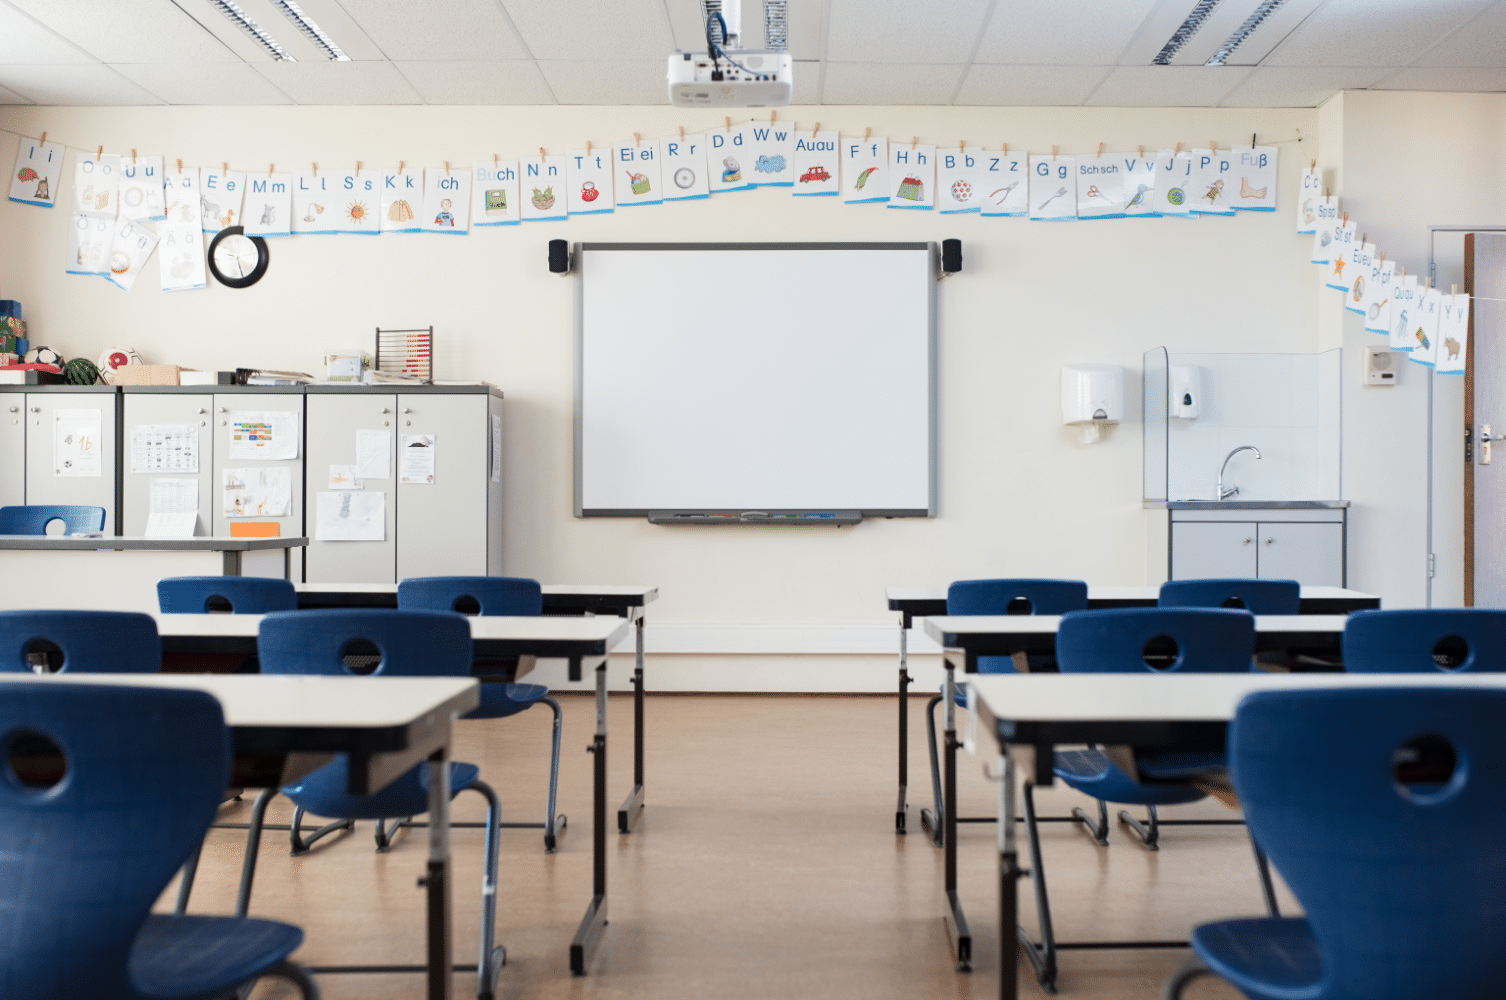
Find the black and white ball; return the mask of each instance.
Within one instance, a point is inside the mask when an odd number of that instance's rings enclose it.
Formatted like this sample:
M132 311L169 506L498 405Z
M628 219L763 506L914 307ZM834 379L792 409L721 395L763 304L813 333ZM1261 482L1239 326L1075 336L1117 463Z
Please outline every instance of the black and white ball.
M26 363L54 365L61 365L63 359L59 353L47 347L43 346L29 350L25 356Z

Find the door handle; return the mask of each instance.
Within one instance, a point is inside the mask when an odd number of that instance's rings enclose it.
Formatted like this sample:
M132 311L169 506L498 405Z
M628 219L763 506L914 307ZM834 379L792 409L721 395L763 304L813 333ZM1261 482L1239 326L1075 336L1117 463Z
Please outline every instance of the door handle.
M1479 437L1480 446L1479 451L1480 456L1479 465L1491 465L1492 441L1506 439L1506 435L1491 435L1492 426L1488 424L1480 424Z

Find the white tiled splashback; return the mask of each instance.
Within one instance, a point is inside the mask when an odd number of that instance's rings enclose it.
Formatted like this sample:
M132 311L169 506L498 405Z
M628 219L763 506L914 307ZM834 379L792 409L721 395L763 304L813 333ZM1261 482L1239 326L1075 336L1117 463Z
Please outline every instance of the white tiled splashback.
M1168 436L1168 498L1174 500L1215 500L1219 467L1230 451L1245 444L1259 448L1261 460L1246 451L1229 462L1224 484L1239 486L1239 500L1272 500L1341 499L1340 454L1340 350L1317 355L1285 354L1169 354L1169 365L1201 368L1202 410L1195 420L1171 418Z

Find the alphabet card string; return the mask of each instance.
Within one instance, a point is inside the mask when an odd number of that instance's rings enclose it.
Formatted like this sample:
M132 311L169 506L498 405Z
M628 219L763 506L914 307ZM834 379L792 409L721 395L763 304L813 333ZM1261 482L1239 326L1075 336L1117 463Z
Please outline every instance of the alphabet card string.
M840 135L836 130L820 131L819 126L811 132L798 133L795 142L793 170L795 176L793 194L797 196L838 196L841 192L839 154Z
M921 145L912 140L911 145L895 144L890 146L890 196L886 207L893 209L933 210L935 205L936 147L927 145Z
M1004 151L982 153L980 168L980 189L981 215L997 217L1024 217L1028 211L1028 164L1025 156Z
M420 231L419 213L423 208L424 170L406 170L401 162L398 170L382 170L381 175L381 191L379 205L379 231L383 233L415 233Z
M517 161L495 158L490 161L477 161L472 168L471 226L477 228L519 225L521 220L519 200L519 165ZM384 214L384 232L388 222Z
M844 204L887 203L890 195L889 176L889 151L887 139L882 137L866 137L861 141L853 139L843 140L842 149L841 183Z
M1467 355L1469 323L1470 295L1463 293L1454 293L1442 296L1440 304L1441 311L1438 330L1438 347L1435 358L1435 371L1439 374L1464 375Z
M1058 156L1054 153L1050 155L1030 154L1029 159L1030 180L1029 187L1029 218L1040 221L1063 221L1077 219L1076 158L1072 156Z
M663 199L669 201L700 199L709 197L709 183L707 174L706 141L704 133L685 135L682 131L678 136L659 138L660 170L665 181Z
M793 164L795 148L795 129L793 124L778 123L772 120L768 123L752 122L748 127L751 137L752 172L748 179L755 186L793 187Z
M1238 211L1250 211L1273 212L1275 208L1277 177L1276 169L1277 151L1274 147L1252 146L1233 149L1234 167L1230 196L1232 207Z
M746 125L733 126L729 124L725 128L706 130L709 183L709 191L714 194L751 190L754 184L745 176L745 168L751 169L747 154L751 148L749 131Z
M955 148L938 148L937 153L937 177L936 194L938 210L943 214L981 213L983 178L982 168L984 153L981 147L962 146Z
M65 148L61 143L46 143L44 134L41 140L21 138L10 183L9 200L41 207L53 207L59 187L62 173Z
M1218 150L1211 148L1193 153L1194 164L1192 189L1194 209L1197 214L1208 215L1233 215L1235 210L1232 203L1234 174L1233 169L1233 156L1230 150Z
M1389 333L1391 351L1411 353L1416 343L1413 333L1415 328L1421 292L1416 275L1406 275L1393 282L1392 321Z
M1078 219L1116 219L1125 217L1123 209L1125 202L1123 177L1120 158L1114 155L1104 156L1100 154L1094 157L1084 156L1078 158L1075 178Z
M202 228L202 199L199 167L180 167L167 170L164 176L167 220L157 227L160 244L159 265L162 291L191 290L206 287L205 255Z
M1191 153L1181 153L1179 149L1163 149L1158 152L1156 159L1156 173L1155 190L1157 215L1186 218L1192 215L1196 193Z
M645 144L635 142L631 144L620 144L613 147L614 166L613 177L616 190L616 201L618 206L627 207L662 204L661 175L657 144L652 142Z
M470 172L463 170L450 170L447 163L444 169L425 169L424 210L420 220L420 231L463 235L469 232L470 208ZM564 171L564 156L550 157L551 167L562 179ZM563 218L565 213L561 204L558 217Z
M79 155L75 160L73 187L73 209L71 215L66 273L104 277L108 276L112 237L111 225L115 219L119 177L119 156L97 153L93 156Z
M1364 316L1364 304L1370 284L1374 279L1373 271L1378 267L1377 250L1373 244L1357 241L1352 247L1346 275L1351 276L1348 291L1344 298L1344 309Z
M1121 179L1123 201L1122 216L1128 218L1144 218L1157 216L1155 188L1157 180L1156 161L1154 157L1145 157L1143 148L1132 153L1111 154L1122 170Z
M1338 217L1338 197L1316 197L1314 201L1314 240L1310 258L1312 264L1327 265L1331 263L1335 252L1335 239L1339 228Z
M1435 367L1438 353L1438 336L1444 296L1438 289L1430 287L1421 292L1413 323L1412 335L1413 344L1408 360L1430 367Z
M122 157L120 187L120 217L133 221L160 221L166 218L164 199L163 157L159 156L149 156L137 157L133 155L129 160Z
M1325 279L1326 288L1342 292L1348 291L1352 278L1345 275L1345 270L1352 262L1352 256L1357 234L1357 224L1349 222L1342 216L1333 226L1333 243L1330 249L1331 253L1330 269Z
M241 213L244 199L246 174L238 172L230 172L222 166L221 171L210 168L202 169L200 180L202 204L201 209L201 227L205 234L213 235L225 228L245 224Z
M114 221L108 280L119 289L129 292L145 264L158 244L159 238L147 225L121 218Z
M613 182L613 159L610 147L599 149L575 150L567 153L567 210L570 215L607 214L614 212L616 203Z
M1391 261L1378 262L1374 268L1361 305L1365 322L1365 330L1370 333L1385 336L1389 335L1392 296L1395 277L1395 264Z
M1321 174L1314 159L1303 171L1301 175L1296 206L1297 224L1296 232L1300 235L1314 234L1319 222L1319 206L1327 200L1322 189ZM1274 188L1271 195L1274 199Z

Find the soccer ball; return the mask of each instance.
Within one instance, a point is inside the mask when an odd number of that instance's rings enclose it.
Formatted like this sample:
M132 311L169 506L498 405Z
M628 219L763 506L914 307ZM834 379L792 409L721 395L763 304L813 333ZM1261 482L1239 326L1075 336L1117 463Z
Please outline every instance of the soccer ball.
M61 365L62 356L46 346L34 348L26 353L25 358L26 363L53 365Z

